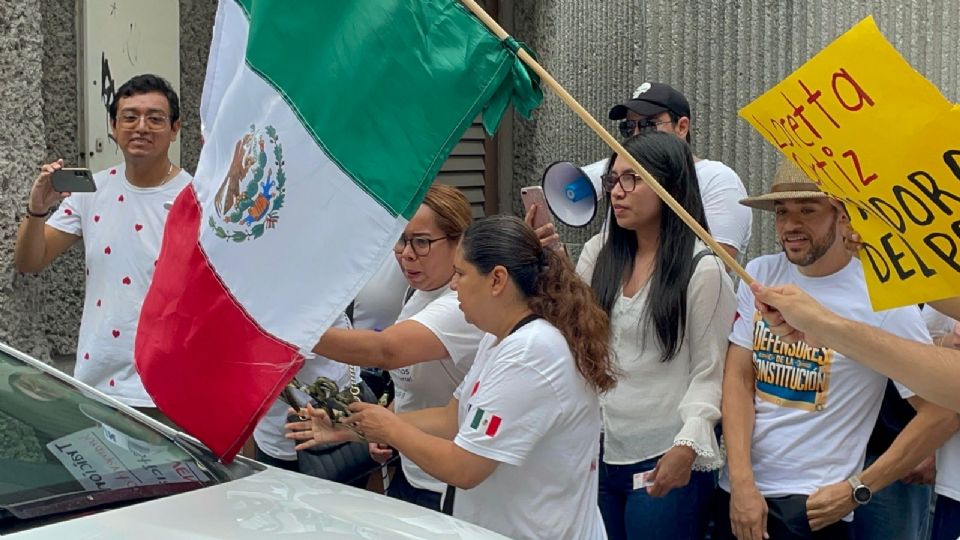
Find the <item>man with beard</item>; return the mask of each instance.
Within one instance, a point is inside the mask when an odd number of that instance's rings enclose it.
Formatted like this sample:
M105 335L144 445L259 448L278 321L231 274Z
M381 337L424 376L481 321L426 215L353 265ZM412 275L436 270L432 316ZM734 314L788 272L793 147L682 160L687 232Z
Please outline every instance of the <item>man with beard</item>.
M742 283L738 295L738 309L726 359L722 403L722 420L728 463L721 475L716 520L718 528L715 538L736 538L740 540L852 538L852 511L870 501L873 493L902 477L947 440L960 426L958 415L925 401L899 385L898 391L918 412L882 455L869 468L862 470L868 437L876 422L887 378L807 336L806 341L781 341L755 309L755 298L750 288ZM842 234L849 220L842 206L825 195L790 162L781 164L769 193L740 201L746 206L775 212L776 234L784 252L753 259L745 269L761 283L794 283L826 306L848 317L912 340L931 342L918 309L914 306L878 312L872 310L860 262L845 248Z

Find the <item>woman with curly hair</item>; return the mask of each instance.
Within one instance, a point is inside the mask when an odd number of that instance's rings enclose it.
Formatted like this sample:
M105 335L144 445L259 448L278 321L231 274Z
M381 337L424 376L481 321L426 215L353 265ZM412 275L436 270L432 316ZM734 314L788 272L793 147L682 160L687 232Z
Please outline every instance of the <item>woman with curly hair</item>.
M345 423L372 441L390 444L433 476L457 487L453 515L513 538L605 538L603 525L597 504L597 462L600 427L599 395L615 386L615 375L609 361L607 318L565 258L541 246L534 232L515 217L495 216L474 223L466 231L455 258L455 276L452 284L466 319L487 333L480 343L475 363L446 406L399 415L372 404L353 404ZM305 441L300 447L354 437L355 432L333 427L323 411L307 409L312 421L287 424L294 431L288 437Z

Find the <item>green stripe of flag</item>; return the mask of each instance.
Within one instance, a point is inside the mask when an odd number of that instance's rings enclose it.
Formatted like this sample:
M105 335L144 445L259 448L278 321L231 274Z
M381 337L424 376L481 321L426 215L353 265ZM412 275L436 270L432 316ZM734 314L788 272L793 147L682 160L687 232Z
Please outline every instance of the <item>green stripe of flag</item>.
M477 408L473 419L471 422L471 428L476 429L480 426L483 417L485 413L484 409Z
M326 153L371 196L392 213L409 219L460 136L503 84L515 87L511 72L516 58L456 0L319 0L301 3L285 0L236 0L248 15L251 24L246 55L247 63L281 94Z

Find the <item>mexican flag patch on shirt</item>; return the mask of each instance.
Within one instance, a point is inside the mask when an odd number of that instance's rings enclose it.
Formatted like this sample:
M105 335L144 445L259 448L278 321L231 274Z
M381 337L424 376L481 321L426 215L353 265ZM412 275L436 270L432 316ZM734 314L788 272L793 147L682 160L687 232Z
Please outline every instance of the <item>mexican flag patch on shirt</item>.
M484 432L488 436L492 437L496 435L501 423L501 418L494 414L481 408L477 408L470 425L473 429Z

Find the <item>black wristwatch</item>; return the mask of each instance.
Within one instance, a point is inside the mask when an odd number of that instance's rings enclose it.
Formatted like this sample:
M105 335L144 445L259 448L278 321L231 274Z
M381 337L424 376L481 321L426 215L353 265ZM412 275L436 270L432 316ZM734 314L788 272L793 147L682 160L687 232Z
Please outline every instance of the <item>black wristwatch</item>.
M862 482L857 475L854 475L847 479L847 480L853 489L852 494L853 500L859 505L864 505L870 502L872 498L872 492L871 488Z

